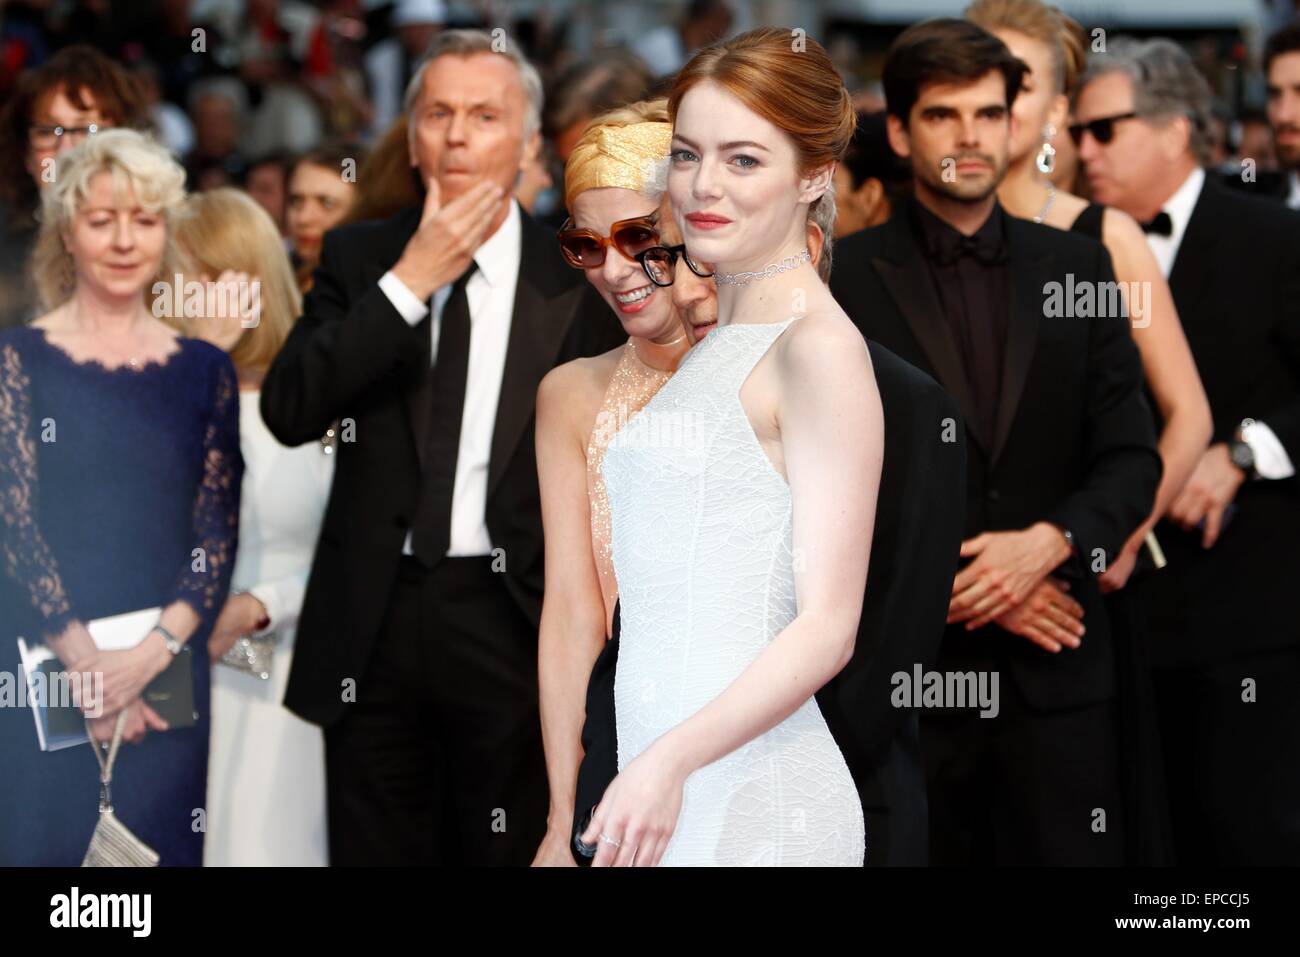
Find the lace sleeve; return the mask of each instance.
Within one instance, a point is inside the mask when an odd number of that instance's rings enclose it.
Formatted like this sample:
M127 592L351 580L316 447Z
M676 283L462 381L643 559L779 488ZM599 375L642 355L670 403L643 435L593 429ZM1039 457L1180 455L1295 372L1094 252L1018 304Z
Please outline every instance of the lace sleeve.
M243 466L239 445L239 400L237 382L233 368L228 359L219 364L215 380L213 403L205 428L203 473L193 508L194 550L179 581L175 599L188 602L199 615L205 629L213 624L227 593L237 545L240 490Z
M24 591L42 622L43 636L59 634L75 616L58 571L57 564L36 521L38 482L35 440L30 430L30 381L24 372L18 351L11 343L0 347L0 503L0 554L6 574Z

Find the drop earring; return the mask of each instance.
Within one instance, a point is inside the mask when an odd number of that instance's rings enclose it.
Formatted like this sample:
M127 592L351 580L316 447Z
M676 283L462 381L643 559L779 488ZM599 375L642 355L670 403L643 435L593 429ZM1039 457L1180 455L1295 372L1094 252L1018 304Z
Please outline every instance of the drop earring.
M1049 141L1054 137L1056 130L1052 124L1047 124L1044 130L1044 141L1036 159L1037 170L1049 176L1055 169L1056 150Z

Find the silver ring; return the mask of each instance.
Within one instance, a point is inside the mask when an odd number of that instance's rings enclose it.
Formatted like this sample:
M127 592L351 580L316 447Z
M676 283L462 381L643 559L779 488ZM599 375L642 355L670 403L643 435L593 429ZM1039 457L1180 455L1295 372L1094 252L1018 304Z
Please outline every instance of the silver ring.
M606 843L611 844L616 847L621 847L621 842L618 841L611 838L601 831L600 836L600 840Z

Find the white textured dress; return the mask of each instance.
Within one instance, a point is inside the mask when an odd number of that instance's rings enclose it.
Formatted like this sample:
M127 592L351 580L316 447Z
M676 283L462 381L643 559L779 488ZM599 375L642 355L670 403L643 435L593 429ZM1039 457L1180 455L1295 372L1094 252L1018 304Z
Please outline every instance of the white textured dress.
M792 548L792 503L788 484L774 469L753 432L738 393L756 364L793 320L776 323L719 326L688 354L675 375L610 442L603 465L611 513L612 553L621 597L621 635L615 687L619 772L656 740L719 696L797 615ZM862 865L866 829L860 800L846 762L812 697L776 727L689 776L676 829L662 860L662 865Z
M269 679L263 680L223 665L212 665L211 722L204 866L325 866L327 862L324 748L322 730L291 713L283 703L292 658L295 630L333 475L334 455L316 442L293 448L284 447L271 434L259 414L259 391L240 391L240 442L244 462L237 555L232 574L232 588L250 591L266 608L278 637Z

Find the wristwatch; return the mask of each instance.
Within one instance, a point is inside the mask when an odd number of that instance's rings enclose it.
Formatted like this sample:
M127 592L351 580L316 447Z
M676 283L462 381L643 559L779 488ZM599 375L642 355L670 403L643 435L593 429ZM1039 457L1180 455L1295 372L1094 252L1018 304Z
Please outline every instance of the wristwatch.
M1063 536L1070 550L1071 555L1075 554L1076 548L1075 539L1071 531L1063 526L1058 524L1052 523L1054 528Z
M1256 423L1250 418L1244 418L1228 443L1228 449L1231 462L1246 473L1248 479L1255 479L1260 476L1256 468L1254 452L1250 445L1245 441L1245 431Z
M167 649L173 657L179 654L182 648L181 642L168 630L160 624L156 624L152 630L158 632L163 639Z

